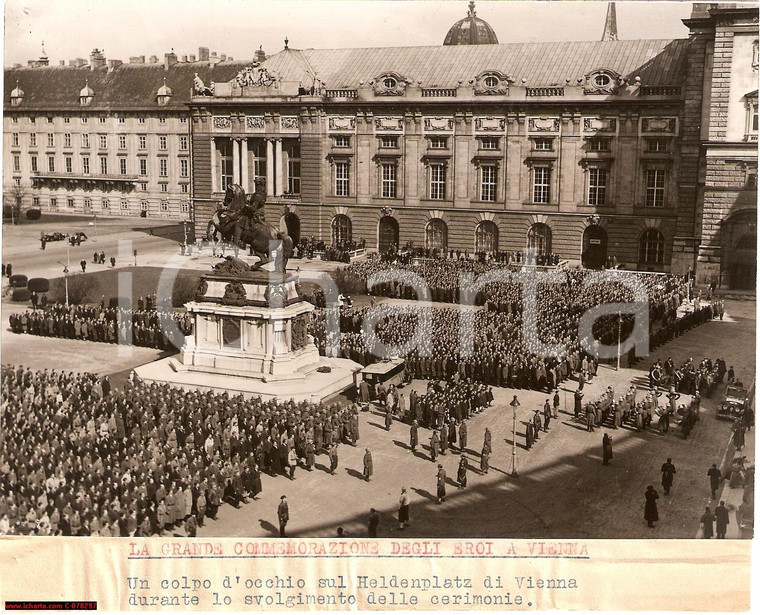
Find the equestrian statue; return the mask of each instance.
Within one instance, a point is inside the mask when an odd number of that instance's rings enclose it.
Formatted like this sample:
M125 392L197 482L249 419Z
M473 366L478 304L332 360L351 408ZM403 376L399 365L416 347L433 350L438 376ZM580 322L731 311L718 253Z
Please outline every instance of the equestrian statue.
M227 186L224 200L207 226L207 240L216 242L220 236L223 241L231 242L243 247L249 247L251 255L257 255L261 261L250 269L254 270L274 260L274 271L284 274L288 259L293 255L293 242L287 232L279 231L265 221L262 209L265 202L262 183L257 179L255 192L247 197L243 188L237 184ZM275 249L270 252L270 242L276 242L271 246Z

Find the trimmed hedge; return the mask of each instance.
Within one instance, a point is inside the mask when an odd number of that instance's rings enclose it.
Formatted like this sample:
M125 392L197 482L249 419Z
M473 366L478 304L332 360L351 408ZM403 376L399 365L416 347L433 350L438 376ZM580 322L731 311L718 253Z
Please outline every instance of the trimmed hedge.
M12 274L9 279L10 286L16 288L23 288L27 286L28 279L26 275L20 274Z
M12 293L11 300L15 302L26 302L30 300L31 292L26 288L15 288Z
M27 209L25 214L28 220L37 220L41 218L42 213L40 209Z
M46 278L34 278L29 280L27 284L27 288L32 292L33 291L39 293L48 293L50 286L50 281Z

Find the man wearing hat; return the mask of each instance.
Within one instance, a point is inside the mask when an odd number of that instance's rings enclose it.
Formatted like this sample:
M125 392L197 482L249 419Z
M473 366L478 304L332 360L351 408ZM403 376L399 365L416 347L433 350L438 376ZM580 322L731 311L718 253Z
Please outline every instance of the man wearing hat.
M437 483L437 490L438 504L442 503L445 499L446 492L445 489L446 474L445 470L442 465L443 464L438 464Z
M285 495L282 495L278 507L277 513L279 521L279 525L280 537L285 537L285 528L287 523L289 519L289 509L287 500Z
M406 487L402 487L399 502L398 520L399 524L398 530L404 530L409 521L410 499Z

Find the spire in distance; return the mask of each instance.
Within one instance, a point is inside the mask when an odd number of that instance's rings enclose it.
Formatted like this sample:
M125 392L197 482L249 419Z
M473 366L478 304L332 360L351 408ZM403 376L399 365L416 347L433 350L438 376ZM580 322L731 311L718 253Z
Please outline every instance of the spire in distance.
M604 41L618 41L618 35L615 2L609 2L608 5L607 12L603 34L601 40Z

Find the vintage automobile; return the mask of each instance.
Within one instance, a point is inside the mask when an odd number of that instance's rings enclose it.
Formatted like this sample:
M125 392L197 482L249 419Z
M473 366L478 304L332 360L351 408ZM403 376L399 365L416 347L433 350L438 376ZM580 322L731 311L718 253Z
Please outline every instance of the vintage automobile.
M742 418L749 399L749 393L747 389L741 386L732 385L728 385L723 399L717 411L716 417L719 419L730 420L734 420L738 418Z
M42 234L42 238L45 242L60 241L64 240L67 236L67 234L60 232L55 232L51 233Z

